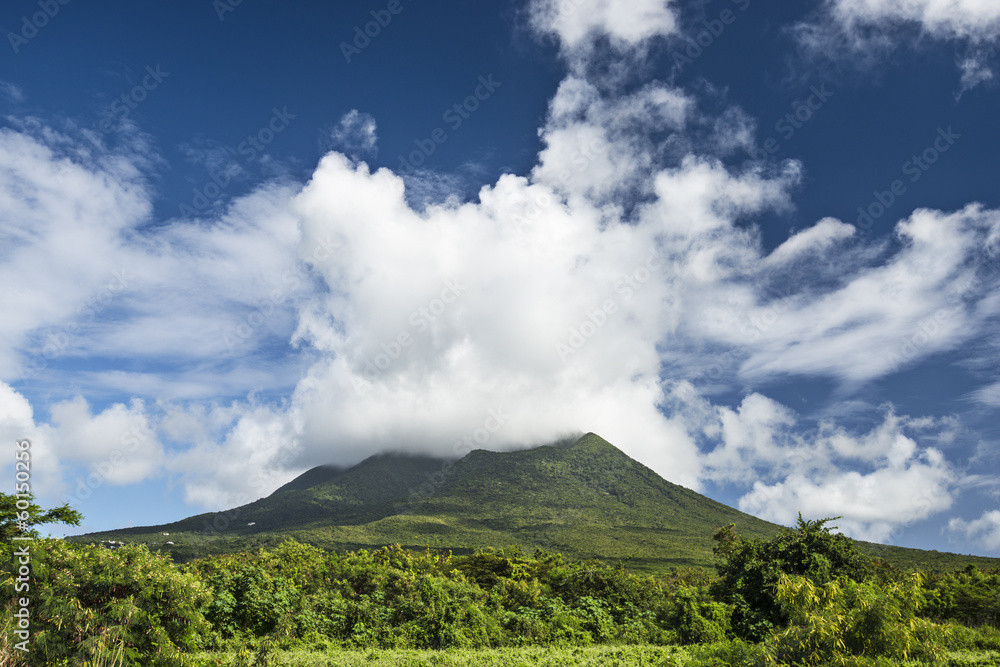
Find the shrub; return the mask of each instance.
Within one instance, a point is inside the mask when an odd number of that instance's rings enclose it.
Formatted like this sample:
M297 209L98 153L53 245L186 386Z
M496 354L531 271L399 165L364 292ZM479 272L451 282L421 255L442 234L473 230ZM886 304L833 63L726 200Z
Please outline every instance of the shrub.
M282 620L296 608L299 601L299 593L288 579L269 574L261 566L248 564L234 571L219 571L209 577L207 582L214 592L214 599L204 613L215 629L225 637L241 636L252 637L261 637L273 632Z
M724 641L729 631L730 610L726 605L710 600L705 589L683 588L675 593L671 610L668 614L667 621L676 631L679 642L683 644L697 644Z
M931 577L927 586L926 605L923 613L934 620L956 620L968 626L988 625L1000 628L1000 571L983 571L970 564L963 570Z
M29 665L51 665L71 661L101 660L113 664L146 665L180 665L186 663L186 654L197 646L210 629L200 610L209 598L209 590L193 576L178 571L167 557L150 553L144 546L130 545L113 551L102 547L69 545L54 538L33 541L31 552L31 650L26 657ZM14 599L14 580L9 561L5 565L1 599ZM8 616L12 610L9 603L3 613Z
M813 521L803 520L800 514L795 530L783 529L775 538L746 540L738 536L731 525L718 531L713 538L719 543L714 550L720 560L716 565L720 578L713 585L713 592L719 600L733 605L732 628L737 636L752 641L761 641L771 630L786 626L789 618L776 598L776 586L782 575L804 576L817 585L822 586L837 577L843 577L856 581L864 581L872 575L871 561L858 550L850 538L830 532L832 528L826 526L830 518Z
M889 659L898 662L913 658L934 658L940 651L933 638L932 624L915 616L922 602L922 574L913 573L901 582L882 584L857 582L843 578L817 586L808 577L781 575L776 590L777 599L790 620L790 627L771 636L768 642L773 657L782 664L816 664L820 661L845 664L853 657Z

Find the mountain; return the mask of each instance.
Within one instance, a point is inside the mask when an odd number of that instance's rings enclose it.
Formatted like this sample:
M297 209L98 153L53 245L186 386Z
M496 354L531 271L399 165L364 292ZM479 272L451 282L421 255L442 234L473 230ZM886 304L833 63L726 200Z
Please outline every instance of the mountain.
M288 537L329 549L375 548L396 543L413 548L451 549L459 554L479 547L519 545L527 551L540 548L574 557L628 562L632 568L656 573L672 566L711 566L713 535L717 528L734 522L739 533L748 537L770 537L781 527L741 512L664 479L591 432L577 439L531 449L502 453L474 450L458 461L403 454L379 454L347 469L328 466L313 468L266 497L226 512L199 515L170 524L93 533L68 539L89 542L104 540L148 543L151 547L170 550L176 560L276 544ZM929 569L949 569L971 563L996 567L1000 561L879 545L862 545L877 555L901 565L920 565Z

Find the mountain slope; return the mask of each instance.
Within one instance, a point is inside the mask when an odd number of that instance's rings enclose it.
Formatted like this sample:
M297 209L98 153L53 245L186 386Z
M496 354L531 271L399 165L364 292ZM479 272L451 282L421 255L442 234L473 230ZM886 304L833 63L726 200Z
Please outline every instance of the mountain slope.
M579 558L595 557L612 561L629 560L630 566L655 573L676 565L712 565L712 536L718 527L735 522L738 532L747 537L768 537L780 528L667 481L593 433L573 441L508 453L474 450L458 461L397 454L376 455L347 470L323 466L308 471L267 497L228 512L200 515L171 524L90 534L71 539L146 542L161 549L164 538L175 543L168 548L179 561L210 553L272 545L289 536L321 547L343 549L376 548L387 544L464 551L480 547L518 545L529 551L540 548ZM870 544L885 559L910 564L930 562L932 553ZM941 567L961 566L969 562L997 565L994 559L934 554Z
M742 533L753 536L772 535L778 528L667 481L597 436L590 433L569 447L545 447L501 454L477 449L455 464L438 490L426 500L407 505L404 517L447 517L450 530L469 535L502 535L512 542L562 551L575 557L632 558L634 562L661 561L677 564L705 564L710 554L711 536L719 526L734 522Z

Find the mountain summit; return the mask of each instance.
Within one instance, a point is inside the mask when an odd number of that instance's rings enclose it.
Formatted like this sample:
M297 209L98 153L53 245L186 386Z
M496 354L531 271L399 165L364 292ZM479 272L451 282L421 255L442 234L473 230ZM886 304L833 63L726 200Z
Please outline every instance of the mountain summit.
M375 548L394 543L414 548L450 549L460 553L474 548L518 545L528 551L540 548L576 558L599 558L611 561L628 560L631 567L653 572L684 565L710 566L712 562L712 536L719 527L732 523L746 537L773 536L781 527L746 514L666 480L592 432L577 439L513 452L474 450L459 460L395 453L377 454L348 469L324 465L311 469L264 498L227 512L198 515L172 524L95 533L71 539L89 541L101 538L162 546L162 533L170 533L170 551L181 560L211 553L272 545L288 537L326 548L348 549ZM920 550L868 545L886 558Z

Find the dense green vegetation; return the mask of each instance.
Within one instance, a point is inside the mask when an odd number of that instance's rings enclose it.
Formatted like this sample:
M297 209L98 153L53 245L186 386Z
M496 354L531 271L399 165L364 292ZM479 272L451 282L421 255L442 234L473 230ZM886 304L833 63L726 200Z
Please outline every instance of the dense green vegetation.
M717 530L717 572L683 567L655 577L593 560L572 560L544 550L528 555L518 547L479 550L466 556L434 550L411 551L397 546L351 552L330 552L289 540L272 550L214 555L179 565L139 544L116 549L37 538L31 547L31 650L25 653L13 648L16 561L6 548L2 586L4 643L0 645L0 665L248 665L253 664L518 665L522 664L795 665L999 664L1000 570L981 571L973 567L931 577L868 560L850 539L831 533L826 520L800 522L770 538L746 538L729 527Z
M780 527L743 513L665 480L593 433L553 445L506 453L474 450L458 461L394 454L374 456L349 469L322 467L312 469L267 497L229 511L196 516L171 524L84 535L70 541L110 540L144 544L170 554L177 563L213 554L275 548L288 538L329 550L372 550L391 543L415 549L429 548L467 555L476 549L516 544L529 554L540 548L578 559L598 558L609 563L627 562L630 569L661 576L677 566L713 567L713 534L719 526L731 524L746 538L769 538L779 534ZM1000 560L877 545L862 544L864 552L900 567L914 567L929 572L949 572L973 563L981 568L1000 566Z
M183 654L197 649L199 640L210 634L211 628L201 611L212 598L211 590L191 574L179 571L165 558L152 555L142 546L128 546L116 551L95 547L73 547L58 540L40 540L31 550L31 580L29 589L15 595L12 576L4 582L2 588L5 603L3 629L8 636L12 628L8 625L15 612L13 600L22 594L30 597L30 617L29 664L55 665L71 655L76 661L118 658L128 664L178 664Z
M716 553L721 559L717 567L721 578L714 584L713 590L718 598L732 605L733 632L740 638L759 642L776 628L788 625L789 613L778 597L778 582L786 575L805 577L816 586L825 586L839 577L862 583L870 577L873 569L871 561L856 548L852 540L841 534L833 534L825 525L828 520L806 521L800 515L796 531L783 530L771 540L745 539L735 533L732 525L720 530L714 535L717 542Z

